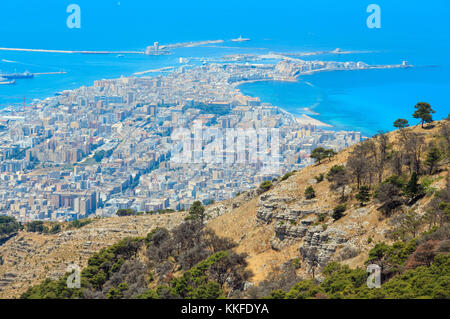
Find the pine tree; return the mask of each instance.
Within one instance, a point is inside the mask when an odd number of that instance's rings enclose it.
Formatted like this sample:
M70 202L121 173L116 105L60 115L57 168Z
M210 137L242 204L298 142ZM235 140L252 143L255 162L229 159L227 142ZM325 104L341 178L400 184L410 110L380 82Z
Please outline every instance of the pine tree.
M361 186L358 193L356 195L356 200L357 198L360 202L361 206L364 206L364 203L369 202L371 194L370 195L370 190L369 186Z
M436 112L431 108L430 104L424 102L420 102L415 106L416 110L413 114L413 117L421 120L422 128L424 123L430 123L433 121L432 117L432 113Z
M206 216L205 215L205 209L201 202L199 201L195 201L192 205L189 211L189 215L186 219L201 221L199 222L203 223Z
M432 174L434 169L439 161L441 160L441 153L439 149L437 147L433 146L428 153L427 156L425 163L429 168L429 174Z
M422 185L418 183L418 177L416 173L417 172L413 172L409 181L405 188L405 192L404 190L405 195L406 195L412 199L413 199L418 196L423 194L423 187Z
M327 155L326 150L322 147L317 147L319 148L315 148L311 153L310 157L314 159L320 164L322 159L324 159Z
M399 129L402 129L408 127L409 125L408 121L405 119L397 119L393 124L393 126Z

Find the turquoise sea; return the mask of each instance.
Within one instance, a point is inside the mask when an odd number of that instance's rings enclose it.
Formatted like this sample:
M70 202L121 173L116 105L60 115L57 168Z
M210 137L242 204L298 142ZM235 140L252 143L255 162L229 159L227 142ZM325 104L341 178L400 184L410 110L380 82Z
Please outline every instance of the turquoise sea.
M262 82L244 84L240 87L243 92L279 106L295 114L306 113L341 129L359 130L370 136L380 130L390 130L395 119L402 116L416 123L410 116L416 103L420 101L429 102L437 111L435 118L440 119L450 113L448 94L450 90L450 4L447 0L413 1L407 2L380 0L382 29L369 29L366 24L368 2L353 0L338 2L330 0L306 1L299 0L259 1L181 1L99 0L95 1L81 0L17 0L0 2L0 47L76 50L141 50L157 41L163 44L179 42L236 38L240 35L251 38L250 42L236 43L226 42L218 46L177 49L169 56L152 56L126 55L122 58L112 55L86 55L0 51L0 72L50 72L65 70L67 75L44 75L31 80L19 80L15 86L0 85L0 107L13 104L18 105L31 102L35 98L45 98L63 90L92 84L94 80L131 75L135 72L168 66L177 66L179 57L219 57L226 54L241 53L292 52L336 49L370 51L362 54L313 56L309 59L348 61L363 61L370 64L396 64L406 60L418 67L408 69L355 71L320 73L303 77L296 83ZM66 8L73 2L81 7L81 29L68 29Z
M262 101L278 105L296 115L306 114L341 129L362 131L365 135L370 136L380 131L389 131L393 129L392 124L397 118L407 118L410 123L415 125L419 122L411 116L414 110L414 105L420 101L427 101L437 111L433 118L441 119L450 113L450 104L447 99L450 88L449 77L438 79L444 74L440 68L412 68L408 69L354 71L342 71L316 74L303 77L298 83L284 82L259 82L243 84L240 89L247 94L260 97Z

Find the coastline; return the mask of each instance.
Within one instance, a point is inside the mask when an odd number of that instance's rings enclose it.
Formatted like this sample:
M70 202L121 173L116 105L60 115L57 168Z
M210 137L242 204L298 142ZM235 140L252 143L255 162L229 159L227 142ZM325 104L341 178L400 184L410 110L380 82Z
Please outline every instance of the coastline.
M332 69L322 69L316 70L306 71L298 74L293 77L289 78L271 79L264 79L241 81L230 84L235 88L244 96L247 96L240 90L239 86L243 84L249 83L266 82L285 82L298 83L301 76L306 75L304 76L312 75L318 73L338 71L355 71L355 69L340 70ZM303 113L300 117L296 117L291 113L278 106L276 106L280 109L295 118L296 122L305 125L315 125L321 127L326 127L333 128L334 126L330 124L323 122ZM404 69L416 67L408 64L393 64L391 65L377 65L369 66L356 70L365 70L388 69L396 69L400 68ZM304 107L303 110L314 115L321 115L308 107Z
M236 93L245 98L251 98L251 96L245 94L241 91L239 86L247 83L268 82L285 82L296 83L300 81L302 75L311 75L316 73L336 71L346 71L361 70L382 69L405 68L414 67L411 65L392 64L394 65L378 65L368 66L356 69L324 69L305 71L294 75L275 77L270 77L259 79L237 81L229 84L231 88L236 90ZM306 125L315 125L321 127L334 127L333 125L326 123L314 118L314 116L320 116L320 114L312 110L310 105L301 109L307 114L295 115L289 111L283 110L286 114L288 114L299 123ZM136 72L127 76L128 77L147 75L150 73L165 72L171 72L175 70L176 66L170 66ZM10 109L21 109L21 105L14 106L10 104ZM44 101L52 96L48 96L41 99L35 99L37 100ZM281 106L273 105L274 106L282 110ZM1 109L4 110L9 109L6 107ZM297 59L289 58L295 60Z
M326 127L333 128L334 126L330 124L321 121L305 114L303 114L299 117L297 117L289 111L285 110L279 106L274 105L283 112L290 115L296 122L302 125L314 125L320 127ZM299 82L298 77L294 79L266 79L254 80L242 81L236 82L231 84L233 88L237 89L242 95L246 97L251 97L246 95L242 92L238 86L248 83L269 82L289 82L294 83ZM310 113L314 113L314 115L320 115L319 113L315 112L307 107L302 109Z
M330 124L328 124L313 118L305 114L302 114L301 117L297 117L295 118L296 122L302 125L314 125L320 127L326 127L333 128L334 126Z

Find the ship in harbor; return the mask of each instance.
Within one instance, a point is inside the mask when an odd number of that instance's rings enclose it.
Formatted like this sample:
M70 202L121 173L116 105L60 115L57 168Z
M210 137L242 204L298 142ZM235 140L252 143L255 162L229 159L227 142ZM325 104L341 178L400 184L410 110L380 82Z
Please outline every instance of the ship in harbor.
M34 74L27 71L23 73L22 73L0 74L0 78L3 78L8 80L21 79L29 79L34 78Z
M15 79L9 80L3 77L0 77L0 85L12 85L16 83Z
M248 38L242 38L242 36L239 36L239 38L233 39L230 41L235 42L241 42L250 41L250 39Z

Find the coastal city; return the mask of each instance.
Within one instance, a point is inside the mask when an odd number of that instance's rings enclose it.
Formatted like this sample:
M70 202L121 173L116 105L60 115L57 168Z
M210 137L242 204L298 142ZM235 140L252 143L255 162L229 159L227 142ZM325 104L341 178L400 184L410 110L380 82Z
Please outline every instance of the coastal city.
M390 66L370 66L361 62L340 62L306 61L290 57L272 54L260 57L229 56L220 63L206 63L191 67L182 65L165 74L94 81L93 86L60 92L54 96L35 102L29 107L8 107L0 111L0 214L12 215L20 221L47 220L73 220L93 216L114 216L119 209L132 209L138 212L155 212L168 209L185 211L196 199L206 204L231 198L240 192L256 187L262 182L314 163L309 154L316 147L338 150L357 143L363 138L359 132L341 131L308 116L296 117L274 105L261 102L259 98L246 96L238 88L239 84L251 81L295 81L302 75L325 71L401 67L408 67L407 63ZM187 140L180 140L177 134L180 130L187 133ZM233 147L223 147L231 133ZM210 149L209 156L204 156L205 151ZM251 139L258 141L253 146Z

